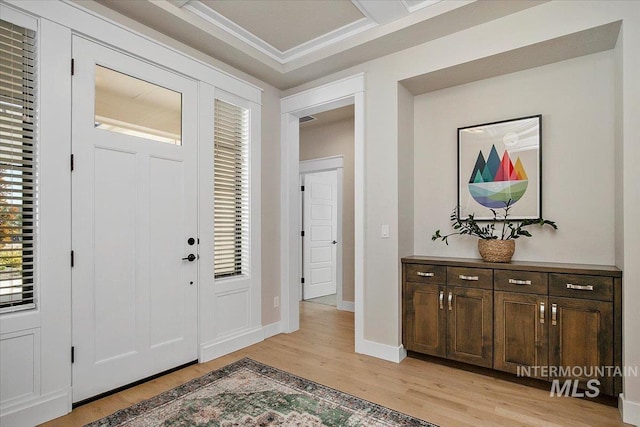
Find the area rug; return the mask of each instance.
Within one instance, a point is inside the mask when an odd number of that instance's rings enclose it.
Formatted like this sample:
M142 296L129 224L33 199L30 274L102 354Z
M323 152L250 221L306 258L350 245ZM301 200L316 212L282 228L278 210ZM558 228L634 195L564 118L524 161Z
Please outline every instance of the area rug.
M374 427L435 426L429 423L291 374L249 359L245 358L152 398L86 425L85 427L108 427L122 426L133 427L166 426L197 426L246 427L250 426L347 427L365 426Z

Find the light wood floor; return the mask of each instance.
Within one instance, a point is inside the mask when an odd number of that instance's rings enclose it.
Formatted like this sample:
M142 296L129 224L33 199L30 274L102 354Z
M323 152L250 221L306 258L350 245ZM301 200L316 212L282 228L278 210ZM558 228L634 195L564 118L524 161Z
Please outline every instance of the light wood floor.
M244 357L249 357L255 360L442 426L613 426L624 425L616 408L578 399L562 397L550 398L548 390L537 389L487 376L413 358L407 358L398 364L354 353L353 313L339 311L329 306L302 302L301 307L301 328L296 333L279 335L247 348L204 364L194 365L138 386L82 406L65 416L44 424L48 427L82 425L148 398Z

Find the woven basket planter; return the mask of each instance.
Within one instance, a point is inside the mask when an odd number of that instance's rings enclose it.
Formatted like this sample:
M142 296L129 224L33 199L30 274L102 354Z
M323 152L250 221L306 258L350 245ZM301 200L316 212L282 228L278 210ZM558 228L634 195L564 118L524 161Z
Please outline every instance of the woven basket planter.
M507 263L510 262L515 250L515 240L479 239L478 242L478 249L481 256L484 261L489 262Z

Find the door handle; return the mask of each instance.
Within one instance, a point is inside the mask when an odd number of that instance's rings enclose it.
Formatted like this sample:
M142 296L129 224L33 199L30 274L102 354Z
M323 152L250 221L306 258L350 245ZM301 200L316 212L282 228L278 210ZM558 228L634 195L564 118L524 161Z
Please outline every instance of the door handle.
M552 325L557 325L557 304L552 304Z
M444 292L445 291L440 291L439 294L439 307L442 311L443 308Z
M545 322L545 303L540 303L540 323L544 324Z
M452 308L452 292L449 292L448 297L448 308L451 312Z
M196 255L192 254L190 254L186 257L182 258L182 260L186 260L190 262L194 262L192 261L196 260Z

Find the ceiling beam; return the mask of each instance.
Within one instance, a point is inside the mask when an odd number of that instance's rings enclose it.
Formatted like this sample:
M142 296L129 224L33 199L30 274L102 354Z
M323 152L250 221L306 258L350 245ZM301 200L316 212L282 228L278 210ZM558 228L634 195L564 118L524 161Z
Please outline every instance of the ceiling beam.
M399 2L394 0L351 0L354 5L366 16L381 25L394 21L408 15L410 13L403 2Z

